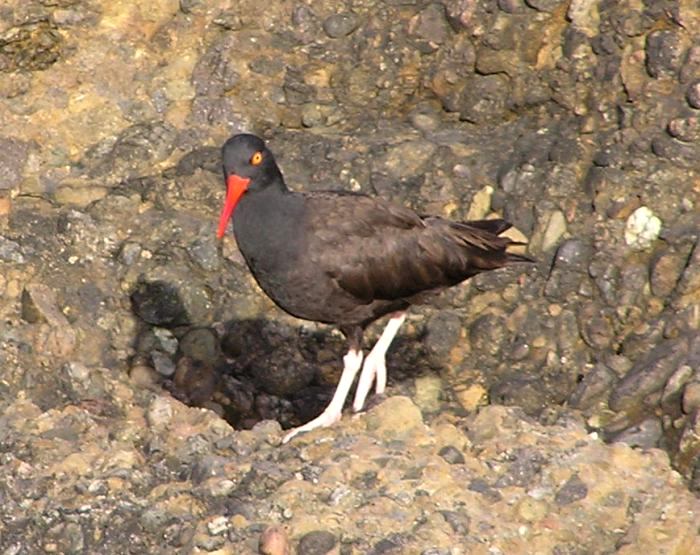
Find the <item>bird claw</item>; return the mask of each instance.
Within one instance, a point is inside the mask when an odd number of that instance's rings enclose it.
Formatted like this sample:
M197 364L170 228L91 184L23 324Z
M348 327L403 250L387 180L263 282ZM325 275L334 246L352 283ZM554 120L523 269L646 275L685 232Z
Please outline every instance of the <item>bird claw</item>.
M305 424L291 430L283 437L282 442L283 444L287 443L298 434L307 432L319 428L328 427L341 420L341 413L339 412L326 410L317 417Z

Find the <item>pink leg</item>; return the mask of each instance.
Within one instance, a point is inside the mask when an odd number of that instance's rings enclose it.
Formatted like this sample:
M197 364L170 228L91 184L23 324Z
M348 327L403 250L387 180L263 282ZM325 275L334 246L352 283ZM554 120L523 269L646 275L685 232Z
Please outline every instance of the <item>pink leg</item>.
M386 386L386 365L385 361L386 353L395 336L406 317L406 311L401 311L393 314L387 324L380 337L366 358L362 370L358 383L353 404L353 408L356 412L362 410L366 399L373 382L376 380L375 390L377 394L383 394Z
M327 427L340 420L344 404L351 386L357 373L362 365L363 355L362 351L351 348L343 358L344 364L344 368L338 385L331 401L324 411L319 416L307 423L291 430L285 435L282 441L286 443L299 433L310 431L317 428Z

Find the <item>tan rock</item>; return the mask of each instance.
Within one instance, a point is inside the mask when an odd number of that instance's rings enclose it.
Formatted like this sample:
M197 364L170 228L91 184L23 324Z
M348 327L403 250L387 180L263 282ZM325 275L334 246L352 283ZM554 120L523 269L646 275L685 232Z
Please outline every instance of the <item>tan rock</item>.
M420 410L409 398L401 396L395 396L389 398L369 411L365 418L366 427L369 432L385 440L390 439L407 439L415 429L423 429L424 424Z
M461 406L466 410L470 412L474 412L480 407L485 405L488 401L488 393L482 384L472 384L467 386L455 388L455 394Z
M442 381L439 376L431 373L426 375L417 377L414 382L415 386L415 394L413 400L421 411L430 412L437 411L440 407L440 396L443 389Z

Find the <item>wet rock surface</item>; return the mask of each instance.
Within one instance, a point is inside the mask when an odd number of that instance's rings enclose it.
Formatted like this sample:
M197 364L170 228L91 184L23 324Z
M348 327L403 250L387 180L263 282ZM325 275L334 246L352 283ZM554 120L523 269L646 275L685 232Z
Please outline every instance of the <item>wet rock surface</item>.
M0 455L0 543L3 553L122 553L126 537L133 553L339 553L696 552L700 486L700 85L700 20L693 2L516 1L271 3L234 2L10 1L0 12ZM413 311L389 354L387 397L371 400L369 411L281 447L282 429L309 420L327 404L340 373L343 339L325 327L285 316L257 289L230 235L220 245L213 236L223 191L217 147L233 132L246 130L266 136L292 188L358 190L458 220L497 213L513 222L538 265L482 275Z

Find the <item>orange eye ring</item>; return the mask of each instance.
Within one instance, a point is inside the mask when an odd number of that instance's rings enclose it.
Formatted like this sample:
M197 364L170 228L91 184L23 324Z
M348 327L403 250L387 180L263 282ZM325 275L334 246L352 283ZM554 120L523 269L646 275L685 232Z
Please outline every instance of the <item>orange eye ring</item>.
M263 159L263 155L261 151L258 151L254 153L250 159L250 164L254 166L256 166L260 165Z

